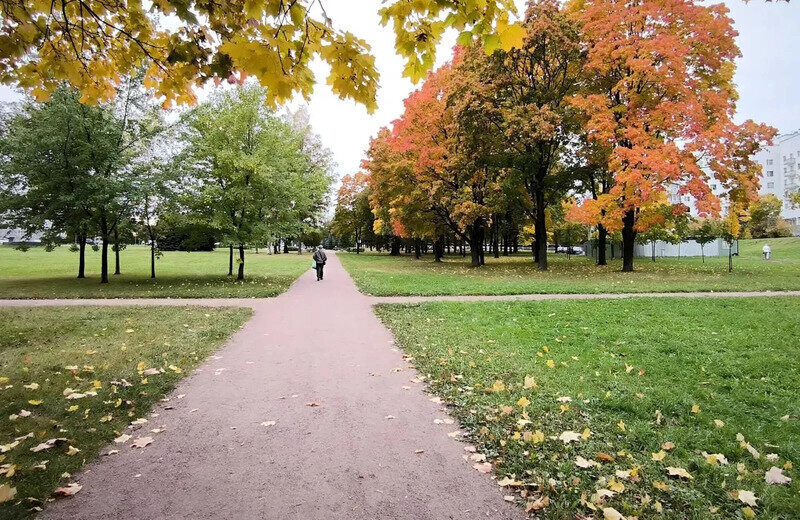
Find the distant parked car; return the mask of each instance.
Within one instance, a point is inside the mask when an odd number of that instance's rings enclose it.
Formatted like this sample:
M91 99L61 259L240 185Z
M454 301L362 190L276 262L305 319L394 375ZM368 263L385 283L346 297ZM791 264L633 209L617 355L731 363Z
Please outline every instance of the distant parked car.
M558 246L555 252L575 255L584 255L585 253L582 247L576 246Z

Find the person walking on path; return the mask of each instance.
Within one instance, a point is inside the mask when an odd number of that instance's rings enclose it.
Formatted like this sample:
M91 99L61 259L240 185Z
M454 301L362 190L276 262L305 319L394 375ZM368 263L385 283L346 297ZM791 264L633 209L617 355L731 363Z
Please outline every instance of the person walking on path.
M771 256L771 248L766 242L762 249L762 251L765 260L770 260Z
M319 245L317 249L313 255L313 259L316 265L317 282L323 279L323 271L327 258L322 245Z

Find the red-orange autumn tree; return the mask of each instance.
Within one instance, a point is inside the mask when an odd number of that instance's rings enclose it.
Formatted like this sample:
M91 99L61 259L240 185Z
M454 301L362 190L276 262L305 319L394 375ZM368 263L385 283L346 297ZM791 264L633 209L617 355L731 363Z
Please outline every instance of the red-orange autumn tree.
M458 52L454 64L447 64L429 75L424 84L406 99L404 113L393 125L391 131L382 132L371 147L368 167L372 173L374 207L377 212L384 211L394 220L402 224L402 228L407 234L413 228L418 236L423 232L434 241L437 261L442 255L442 235L448 230L470 245L473 267L484 264L484 251L485 230L501 197L502 171L487 164L482 153L476 153L481 136L465 131L460 124L459 104L453 102L451 98L454 76L460 73Z
M721 203L708 186L711 175L725 188L732 202L744 205L757 196L759 167L750 157L776 133L773 128L748 121L740 125L733 123L737 94L732 80L739 51L734 39L736 34L724 5L700 5L693 0L576 0L568 6L579 23L587 55L584 90L572 98L572 104L586 114L585 130L587 138L608 148L607 168L614 181L606 192L573 208L569 218L589 224L601 224L610 230L621 230L623 238L623 271L633 271L634 241L637 233L654 221L648 212L663 199L670 186L679 186L679 194L691 194L701 215L719 213Z

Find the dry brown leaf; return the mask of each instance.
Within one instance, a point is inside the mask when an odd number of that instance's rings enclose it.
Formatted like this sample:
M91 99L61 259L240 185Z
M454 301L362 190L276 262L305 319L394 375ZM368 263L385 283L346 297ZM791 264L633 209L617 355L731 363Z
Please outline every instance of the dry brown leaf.
M53 438L55 439L50 439L30 449L30 451L35 452L39 452L47 450L67 442L67 438Z
M525 510L526 512L537 511L545 508L549 506L549 496L540 497L533 501L529 501L526 505Z
M72 496L79 492L82 488L82 485L75 483L71 483L64 487L57 488L54 493L57 496L67 497L68 496Z
M478 472L486 474L491 472L492 470L492 464L489 462L484 462L482 463L477 463L472 466L475 470L476 469Z
M625 520L625 518L620 512L615 509L611 507L604 507L603 510L603 516L604 520Z
M733 498L737 499L743 503L749 506L756 507L758 499L752 491L744 490L735 490L730 493Z
M678 467L667 467L666 469L669 476L677 477L692 480L693 478L684 468Z
M139 437L132 442L132 447L139 448L143 448L147 446L153 442L153 438L148 436L146 437Z

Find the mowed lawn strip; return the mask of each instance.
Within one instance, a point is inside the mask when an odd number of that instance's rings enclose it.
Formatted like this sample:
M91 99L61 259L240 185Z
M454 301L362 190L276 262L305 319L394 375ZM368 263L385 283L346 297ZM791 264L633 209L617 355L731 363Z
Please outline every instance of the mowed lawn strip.
M132 421L146 416L150 408L244 323L251 313L250 309L138 307L103 308L93 307L0 308L0 444L3 452L0 456L0 488L7 494L11 488L17 490L14 498L0 505L0 519L24 518L51 496L55 488L73 482L65 473L74 473L122 433L132 434L127 428ZM37 453L30 450L49 439L62 439L57 446ZM159 424L152 419L138 434L158 438L150 430ZM128 449L137 436L133 435L128 442L113 446L118 449Z
M577 514L602 518L602 507L612 507L626 516L665 518L740 518L749 516L748 506L759 518L794 519L800 509L800 324L800 298L783 297L763 299L651 299L592 301L433 303L414 306L382 305L376 310L433 390L445 399L482 454L494 463L499 480L507 476L525 486L507 489L507 494L528 490L527 504L547 496L546 518L573 519ZM792 480L790 485L767 485L764 474L772 468ZM669 467L686 471L688 476L669 476ZM755 507L744 503L750 491L757 499Z
M701 258L659 258L653 263L650 258L636 258L634 273L622 273L620 259L609 260L609 266L597 267L592 258L554 254L549 255L550 271L540 272L527 253L496 259L487 254L486 265L480 268L471 268L468 256L448 255L443 263L435 263L431 254L416 261L411 254L393 258L387 254L339 254L340 258L362 292L378 296L405 295L487 295L553 293L617 293L727 291L800 290L800 238L766 239L772 248L774 260L764 261L760 252L765 240L740 240L740 255L734 258L734 271L728 274L728 257L707 257L704 264Z
M220 249L210 252L164 252L162 257L156 261L156 279L150 279L150 254L148 246L129 246L121 251L121 275L109 275L110 284L99 284L100 253L86 248L86 279L77 279L78 254L64 245L49 252L41 247L34 247L24 253L10 246L0 246L0 298L120 298L153 297L193 298L210 297L269 297L282 293L305 271L310 268L311 255L293 253L269 255L263 250L257 254L251 250L245 254L245 280L240 282L228 276L228 250ZM113 274L114 257L111 251L109 260ZM234 264L234 275L238 266Z

